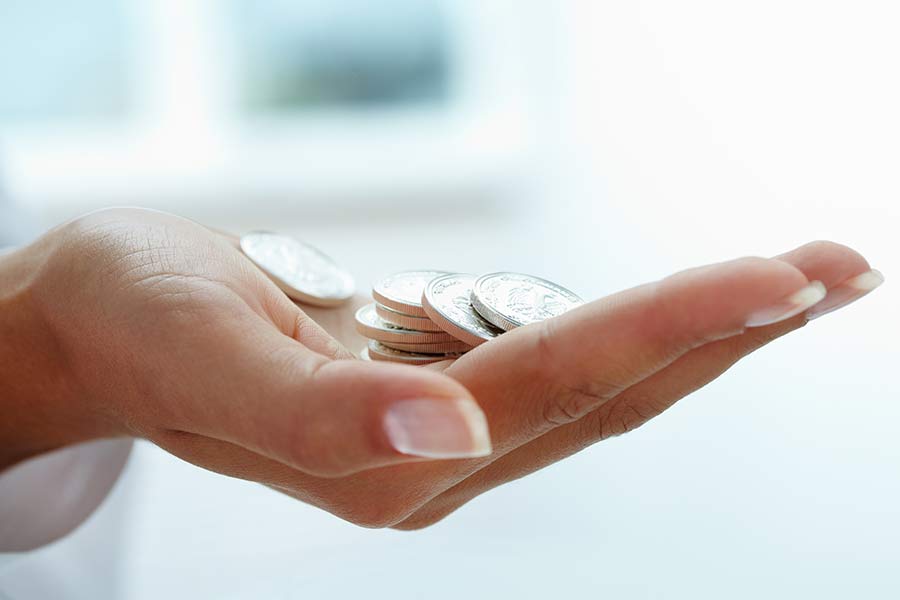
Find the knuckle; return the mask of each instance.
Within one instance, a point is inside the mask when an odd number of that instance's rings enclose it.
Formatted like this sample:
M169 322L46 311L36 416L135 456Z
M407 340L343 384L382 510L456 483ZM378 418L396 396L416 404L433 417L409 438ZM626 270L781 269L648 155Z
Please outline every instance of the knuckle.
M606 373L606 377L588 374L582 369L568 365L560 365L558 357L554 351L557 336L555 320L550 319L539 324L541 328L537 337L535 355L539 371L545 383L545 394L541 395L539 401L543 403L540 426L541 430L560 426L577 420L606 402L623 390L622 385L613 381L627 381L632 374L625 365L611 357L599 361L595 371ZM593 354L597 354L598 350L592 350ZM582 380L587 374L588 380Z
M623 399L616 402L609 403L601 417L601 440L627 433L636 429L646 423L654 416L663 410L654 408L652 402L645 405L632 399Z
M557 427L570 422L576 419L573 399L578 395L572 389L554 394L552 400L545 405L542 417L543 425L551 427Z
M80 216L65 223L62 227L70 231L84 234L88 236L105 231L110 227L114 228L117 224L135 222L140 220L142 214L146 213L143 209L131 208L105 208Z
M560 387L553 393L550 401L546 403L543 415L544 423L552 427L556 427L576 421L605 402L614 395L618 388L614 386L600 382L595 382L586 386L574 387Z

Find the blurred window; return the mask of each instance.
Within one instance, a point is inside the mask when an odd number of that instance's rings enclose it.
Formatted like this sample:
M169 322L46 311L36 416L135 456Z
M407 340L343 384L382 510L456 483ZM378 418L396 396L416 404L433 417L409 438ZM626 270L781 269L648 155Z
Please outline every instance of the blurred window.
M329 108L363 108L440 102L446 99L449 86L449 64L446 24L439 0L343 0L335 3L316 0L236 0L212 6L223 15L209 15L210 21L228 23L218 34L233 51L236 64L219 66L238 87L230 93L242 110L251 114ZM0 119L11 121L118 116L128 114L135 91L128 74L137 66L129 40L141 24L135 23L123 0L1 0L0 13ZM190 26L200 31L212 25L197 23ZM182 19L203 13L184 11ZM168 41L164 31L159 39Z
M327 197L394 198L402 192L420 198L422 189L493 189L527 154L534 121L527 101L541 50L531 24L543 33L534 9L511 0L245 0L0 0L0 154L10 191L27 203L84 210L110 203L133 202L161 208L178 207L184 198L214 206L263 197L272 203L311 203Z
M358 108L443 101L448 93L449 66L446 21L437 0L342 0L336 3L317 0L233 0L232 20L237 52L241 104L254 113L336 106Z
M129 110L130 101L128 25L124 13L122 0L0 0L0 120L23 120L95 117L121 115Z

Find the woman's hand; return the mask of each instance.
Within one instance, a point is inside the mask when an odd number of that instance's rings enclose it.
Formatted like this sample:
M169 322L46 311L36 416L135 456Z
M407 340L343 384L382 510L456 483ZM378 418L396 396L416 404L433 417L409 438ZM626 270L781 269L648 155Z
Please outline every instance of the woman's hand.
M723 373L739 359L779 337L806 325L807 320L841 307L861 297L880 283L882 277L854 250L829 242L813 242L774 259L748 258L680 273L662 281L610 296L557 319L511 332L455 360L425 367L448 374L466 385L488 414L495 451L484 459L415 465L403 470L398 483L396 469L362 474L348 482L337 480L328 484L329 493L352 498L343 487L362 485L376 492L369 497L371 513L364 516L371 524L413 529L433 524L481 493L545 467L606 438L632 430ZM361 296L340 309L304 307L304 311L345 346L358 351L367 341L355 331L354 312L370 299ZM407 480L416 488L416 500L408 505L397 504L397 488ZM805 312L802 301L815 302L819 281L827 290L827 297ZM302 485L284 485L285 491L304 500ZM352 506L343 516L353 519Z
M300 310L246 260L228 239L180 218L143 211L104 211L53 231L32 251L41 267L22 289L38 309L30 321L47 325L37 338L41 364L53 365L52 385L30 390L30 398L49 401L20 431L31 432L17 456L90 437L132 435L144 437L188 461L225 474L261 482L362 526L415 528L431 524L480 493L554 462L602 439L635 428L723 372L740 357L807 322L802 312L821 296L812 281L822 281L830 293L815 309L858 296L876 280L864 259L845 247L819 241L775 259L742 259L689 271L600 300L555 319L514 330L456 360L422 368L358 361L328 331L356 350L363 344L352 331L352 308ZM18 415L29 415L21 388L9 393ZM21 441L22 435L0 428L0 434Z
M375 512L373 523L409 530L433 524L481 493L552 464L606 438L628 432L669 408L678 400L712 381L743 357L821 315L851 303L879 285L883 279L858 253L844 246L823 241L811 243L772 259L746 258L682 272L664 280L615 294L549 321L517 329L457 359L425 367L453 376L471 391L488 415L495 449L490 456L475 460L415 465L399 470L378 471L358 475L352 484L383 492L369 498ZM315 309L307 312L349 347L362 348L365 341L353 331L353 309L333 311ZM422 481L416 500L404 513L392 500L392 489L407 482ZM345 482L329 482L329 493L342 493ZM816 303L818 283L823 284L828 296Z
M6 464L54 447L95 437L130 435L146 438L187 460L203 466L231 471L242 461L271 460L311 475L334 477L366 469L432 457L472 457L491 452L484 415L463 385L439 373L355 360L269 281L262 273L224 238L190 221L152 211L114 210L95 213L58 228L33 245L6 258L28 276L8 288L20 288L6 304L29 308L29 330L20 332L18 348L7 342L8 367L27 368L36 361L32 355L12 356L35 340L44 368L7 378L23 389L0 394L17 421L8 420L3 437ZM59 382L48 391L44 382Z

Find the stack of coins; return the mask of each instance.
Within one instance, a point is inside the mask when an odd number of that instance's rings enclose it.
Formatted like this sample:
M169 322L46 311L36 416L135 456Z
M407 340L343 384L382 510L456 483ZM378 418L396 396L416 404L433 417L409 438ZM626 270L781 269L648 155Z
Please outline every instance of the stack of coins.
M361 308L356 314L357 330L371 341L361 354L363 358L412 364L426 364L459 357L463 353L512 329L559 315L583 303L573 292L543 279L518 273L492 273L478 277L468 274L433 271L404 271L390 276L375 284L372 292L375 302Z
M448 273L440 271L405 271L388 277L373 285L372 294L375 302L361 307L356 314L356 324L358 332L369 339L368 347L363 350L362 356L372 360L424 364L455 358L473 347L447 332L431 319L422 306L422 294L425 287L432 279Z
M357 330L370 341L361 354L363 358L420 365L456 358L475 347L513 329L560 315L584 303L576 294L549 281L525 274L504 272L486 274L480 277L470 274L422 270L396 273L374 284L372 294L375 302L359 309L355 314ZM296 301L319 306L338 306L347 302L354 294L354 278L325 254L307 243L272 232L251 232L241 237L239 244L244 254L290 297Z

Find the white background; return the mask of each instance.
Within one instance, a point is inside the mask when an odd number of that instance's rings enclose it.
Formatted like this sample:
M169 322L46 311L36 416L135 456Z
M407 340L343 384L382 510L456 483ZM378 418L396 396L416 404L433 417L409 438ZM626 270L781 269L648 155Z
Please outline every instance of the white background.
M556 19L546 22L544 88L534 116L542 138L534 165L500 196L483 202L465 198L410 212L384 205L369 213L290 221L275 215L216 215L186 206L182 212L231 229L273 226L317 243L353 270L363 282L389 271L420 266L481 271L503 268L544 274L592 298L696 264L747 254L772 255L813 239L834 239L862 251L888 278L883 288L851 308L824 318L767 348L635 433L603 443L534 476L489 493L431 529L413 533L361 530L260 487L208 474L142 444L114 496L87 525L70 538L19 563L9 596L57 598L407 598L510 597L723 598L897 598L900 561L900 387L897 366L900 187L899 9L894 2L761 1L757 2L586 0L563 2ZM65 215L56 207L42 214L48 222Z

